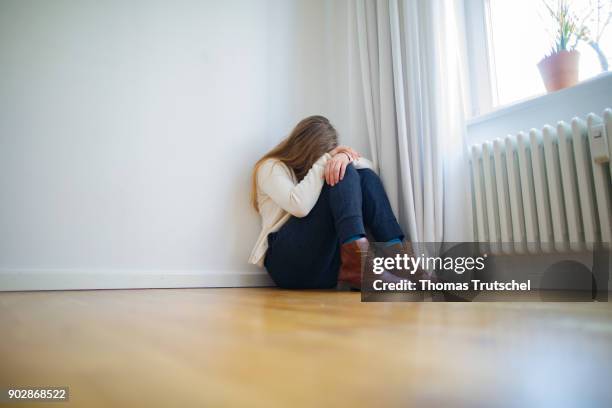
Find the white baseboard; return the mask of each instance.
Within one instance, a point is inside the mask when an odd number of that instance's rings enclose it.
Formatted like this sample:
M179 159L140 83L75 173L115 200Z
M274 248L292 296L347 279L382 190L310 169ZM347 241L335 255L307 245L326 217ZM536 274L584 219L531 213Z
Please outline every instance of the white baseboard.
M265 271L258 272L248 271L180 271L114 270L0 270L0 291L70 290L95 289L129 289L152 288L186 288L209 287L264 287L275 286Z

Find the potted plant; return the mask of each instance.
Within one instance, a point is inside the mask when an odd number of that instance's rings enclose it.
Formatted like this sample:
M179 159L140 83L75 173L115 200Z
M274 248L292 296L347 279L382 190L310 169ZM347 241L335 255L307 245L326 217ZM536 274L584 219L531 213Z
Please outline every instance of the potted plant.
M558 0L556 7L552 7L545 1L543 2L554 22L554 44L549 55L545 56L538 64L538 67L547 91L551 92L575 85L578 81L579 58L580 54L576 49L578 43L586 34L586 29L584 25L578 22L577 17L571 11L567 0Z

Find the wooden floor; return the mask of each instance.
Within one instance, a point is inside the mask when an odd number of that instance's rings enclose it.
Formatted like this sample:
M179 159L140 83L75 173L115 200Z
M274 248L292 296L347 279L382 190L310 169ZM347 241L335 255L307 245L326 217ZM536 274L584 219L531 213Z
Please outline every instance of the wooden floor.
M516 406L612 406L612 309L609 303L360 303L359 293L339 292L285 291L274 289L184 289L176 290L136 290L0 293L0 386L70 386L70 403L29 404L36 407L197 406L301 407L306 406L463 406L467 407Z

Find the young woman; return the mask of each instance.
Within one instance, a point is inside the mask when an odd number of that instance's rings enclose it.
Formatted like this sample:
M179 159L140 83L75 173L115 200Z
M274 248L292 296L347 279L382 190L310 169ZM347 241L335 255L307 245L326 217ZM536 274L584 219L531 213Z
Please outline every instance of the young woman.
M389 246L402 247L403 233L393 213L382 183L369 162L349 147L339 146L337 132L327 118L320 116L312 116L301 120L288 136L255 164L252 183L252 206L261 214L262 230L251 254L249 262L265 267L276 284L283 288L333 288L341 281L358 289L361 285L361 272L363 257L369 245L366 235L366 227L377 242L388 242Z

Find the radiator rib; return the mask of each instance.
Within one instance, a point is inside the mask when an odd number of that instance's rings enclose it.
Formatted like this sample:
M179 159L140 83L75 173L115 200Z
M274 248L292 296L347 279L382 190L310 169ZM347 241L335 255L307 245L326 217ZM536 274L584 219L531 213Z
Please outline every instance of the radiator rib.
M500 234L502 245L502 251L506 253L513 253L514 249L512 243L512 234L511 217L509 203L508 180L506 172L505 153L503 149L503 145L501 140L497 139L493 143L493 155L495 167L497 193L500 227Z
M472 146L471 153L471 159L472 175L474 199L474 206L476 213L475 218L477 222L477 240L480 242L488 242L488 235L485 212L485 206L484 185L481 164L481 149L477 146Z
M489 240L491 246L491 250L494 254L499 252L500 234L498 203L496 189L496 176L494 167L492 161L492 148L490 143L484 143L482 147L482 157L484 180L485 190L486 214L488 228Z
M520 174L522 198L525 217L526 236L529 252L534 253L539 252L539 234L537 217L536 212L536 204L531 159L529 143L527 136L522 131L517 135L518 149L518 154Z
M610 187L609 166L604 166L591 161L595 191L595 196L598 210L601 238L602 242L612 243L612 236L611 228L612 222L610 196ZM589 135L593 126L603 123L603 119L592 113L588 115L587 122Z
M567 251L569 247L565 207L561 184L561 175L559 159L559 154L556 129L546 125L542 130L546 173L550 204L550 210L552 221L552 226L554 243L554 247L557 252L563 252Z
M560 168L563 186L563 191L568 231L568 237L570 244L570 248L575 251L579 251L584 249L584 234L582 226L582 217L578 200L578 189L576 171L576 164L574 158L574 153L572 143L572 131L570 126L566 122L560 121L557 126Z
M505 139L506 163L508 179L509 203L511 211L512 229L512 234L514 242L514 246L517 253L526 253L526 243L523 204L517 151L516 142L512 136L507 136Z
M580 205L582 216L585 242L589 249L593 249L593 244L598 241L598 219L595 210L594 192L592 171L590 163L591 159L588 145L586 124L581 118L574 118L572 121L572 130L574 151L578 181Z

